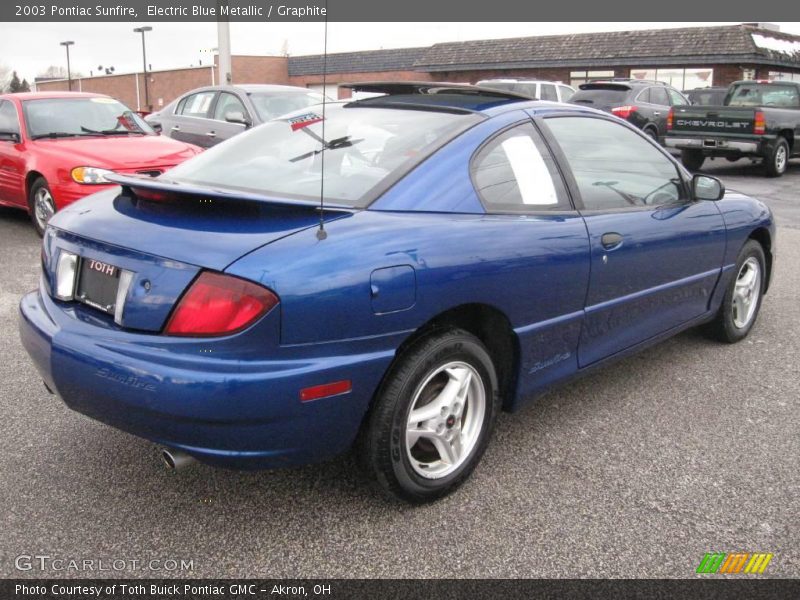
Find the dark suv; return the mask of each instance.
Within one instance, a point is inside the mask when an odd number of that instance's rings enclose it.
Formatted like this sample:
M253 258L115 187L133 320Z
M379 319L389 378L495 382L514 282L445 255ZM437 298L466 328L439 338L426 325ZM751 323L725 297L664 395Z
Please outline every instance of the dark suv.
M662 143L667 129L667 116L671 106L688 105L689 101L679 91L665 83L656 81L632 79L612 79L581 84L578 91L571 97L570 103L588 106L609 112L632 123L657 141Z

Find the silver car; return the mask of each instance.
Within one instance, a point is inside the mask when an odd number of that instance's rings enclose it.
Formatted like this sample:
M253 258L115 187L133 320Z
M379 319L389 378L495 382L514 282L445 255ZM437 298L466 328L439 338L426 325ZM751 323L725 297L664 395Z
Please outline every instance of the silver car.
M146 116L146 120L154 129L171 138L208 148L253 126L270 120L287 113L322 102L323 94L301 87L260 84L247 84L231 86L213 86L198 88L184 94L159 111Z

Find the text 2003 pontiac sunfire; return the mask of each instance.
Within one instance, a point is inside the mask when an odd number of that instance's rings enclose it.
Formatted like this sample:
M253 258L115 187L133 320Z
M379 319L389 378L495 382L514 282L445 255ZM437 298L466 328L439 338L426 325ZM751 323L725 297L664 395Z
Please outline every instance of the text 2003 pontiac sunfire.
M716 178L690 174L645 135L614 117L590 109L526 100L503 92L432 84L361 86L387 95L308 109L262 125L192 159L157 179L115 176L123 188L98 193L56 214L44 235L41 285L21 302L21 338L48 386L76 411L167 447L170 456L241 468L275 467L317 461L355 446L362 461L385 491L415 503L438 498L462 484L482 457L500 409L514 410L546 387L700 323L724 342L743 339L753 326L773 268L775 227L770 211L762 202L725 190ZM325 208L319 211L322 164Z

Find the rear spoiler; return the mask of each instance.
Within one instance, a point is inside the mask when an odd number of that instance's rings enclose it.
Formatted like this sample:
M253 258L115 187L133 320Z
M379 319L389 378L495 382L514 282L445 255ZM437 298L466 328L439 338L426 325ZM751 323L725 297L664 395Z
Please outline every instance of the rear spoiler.
M109 181L122 185L124 193L151 199L160 194L165 196L172 195L186 195L263 203L296 208L319 209L321 203L317 200L291 199L277 198L256 193L240 191L233 189L220 189L208 186L187 184L163 178L163 176L156 178L145 176L114 173L105 176ZM354 207L330 202L326 200L324 204L324 209L342 212L354 212L359 209Z

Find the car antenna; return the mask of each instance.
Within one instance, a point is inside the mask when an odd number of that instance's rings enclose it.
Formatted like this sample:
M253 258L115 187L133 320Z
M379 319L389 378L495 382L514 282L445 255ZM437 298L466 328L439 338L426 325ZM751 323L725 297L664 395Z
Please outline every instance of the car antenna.
M326 120L326 101L327 51L328 20L327 13L327 0L325 0L324 40L323 55L323 60L322 89L323 94L322 107L322 123L321 127L322 143L320 158L321 163L320 200L320 204L319 208L320 214L319 228L316 235L318 240L323 240L327 238L327 233L324 228L324 181L326 138L325 134Z

